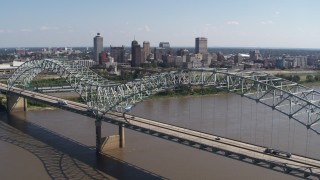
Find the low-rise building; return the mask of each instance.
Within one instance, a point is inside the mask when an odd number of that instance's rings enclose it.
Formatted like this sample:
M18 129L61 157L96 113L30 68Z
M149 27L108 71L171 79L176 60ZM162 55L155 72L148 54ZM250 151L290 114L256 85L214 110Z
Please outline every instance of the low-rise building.
M91 60L76 60L74 61L86 67L92 67L94 65L98 64L98 62Z
M289 68L293 68L300 67L298 68L305 67L307 64L307 56L284 56L283 58L285 62L285 67Z

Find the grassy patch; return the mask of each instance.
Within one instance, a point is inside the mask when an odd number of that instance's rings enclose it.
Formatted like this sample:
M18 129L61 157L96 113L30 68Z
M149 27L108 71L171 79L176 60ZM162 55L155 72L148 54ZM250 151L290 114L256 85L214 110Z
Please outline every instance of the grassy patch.
M68 85L68 83L64 80L66 79L60 78L52 78L48 79L38 79L31 81L31 84L30 85L34 87L45 87L50 86L48 87L53 86L61 86Z
M320 82L319 81L315 82L309 82L303 81L305 82L300 82L301 85L308 86L308 87L311 86L320 86Z
M164 91L158 93L151 98L164 97L172 97L189 96L193 96L206 95L215 94L219 93L219 94L224 92L225 91L214 89L215 88L210 88L195 86L191 87L184 86L174 89L168 89Z
M35 107L33 106L38 107L51 107L51 106L40 102L29 99L27 101L27 106L28 108L31 107Z

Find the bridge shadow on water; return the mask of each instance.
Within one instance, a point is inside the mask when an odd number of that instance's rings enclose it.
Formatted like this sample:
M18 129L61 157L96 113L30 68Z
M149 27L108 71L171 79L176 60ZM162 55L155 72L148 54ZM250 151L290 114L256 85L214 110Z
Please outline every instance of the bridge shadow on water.
M166 178L121 160L115 158L106 154L102 154L96 155L95 147L90 147L79 143L33 123L24 120L15 115L1 115L5 113L0 113L1 118L0 123L0 140L22 148L28 151L34 155L43 163L44 167L48 174L53 179L134 179L166 179Z

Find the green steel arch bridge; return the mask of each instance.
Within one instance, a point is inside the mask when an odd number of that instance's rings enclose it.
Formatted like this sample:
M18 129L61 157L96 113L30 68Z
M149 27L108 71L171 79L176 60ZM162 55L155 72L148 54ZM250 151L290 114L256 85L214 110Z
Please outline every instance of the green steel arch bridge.
M233 147L218 147L214 145L209 145L202 141L192 140L191 136L196 136L201 139L221 143L220 138L218 139L213 135L203 133L199 135L195 135L195 131L191 130L187 135L182 137L175 133L186 132L179 127L171 127L166 124L160 123L153 123L153 126L161 127L167 130L160 132L151 128L153 122L146 120L140 124L129 123L123 120L125 113L137 104L150 96L165 90L183 86L198 86L212 88L234 93L251 100L264 105L283 114L289 118L294 120L307 129L312 131L318 135L320 134L320 92L308 87L268 74L253 72L230 72L225 69L190 69L147 75L139 79L122 84L105 79L89 69L79 64L72 61L62 61L51 59L41 59L28 61L21 65L12 75L8 80L6 89L2 89L3 92L8 93L16 92L17 88L21 88L27 85L40 73L45 70L55 73L67 81L74 90L79 94L86 104L81 106L81 108L92 110L84 114L97 118L96 125L103 119L107 122L115 124L148 134L156 136L179 143L244 161L249 158L253 164L274 169L279 166L280 171L304 178L313 177L320 178L320 161L313 159L305 160L305 164L297 158L284 158L270 155L271 157L265 158L265 152L263 147L253 149L263 155L246 155L246 152L240 153L233 151ZM97 140L97 148L101 147L100 136ZM229 145L233 144L232 140L227 140ZM169 135L167 131L176 131ZM148 127L141 125L149 123ZM246 146L241 149L247 149L250 148ZM30 97L24 94L20 96ZM235 148L242 148L240 145ZM102 131L97 128L97 132ZM280 158L280 161L274 158Z

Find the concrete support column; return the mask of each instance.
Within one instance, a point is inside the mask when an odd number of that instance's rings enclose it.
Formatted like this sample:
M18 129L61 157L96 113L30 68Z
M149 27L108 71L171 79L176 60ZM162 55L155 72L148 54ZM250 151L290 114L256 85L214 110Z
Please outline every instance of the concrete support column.
M27 111L27 98L23 98L24 103L23 101L24 105L24 111Z
M101 137L101 121L97 120L96 121L96 145L97 153L106 153L111 150L113 149L124 148L125 146L125 137L124 128L124 124L119 124L118 126L119 134L117 135L113 135L106 137Z
M119 126L119 137L120 135L119 142L119 146L120 148L124 148L125 146L125 139L124 126L125 125L121 124Z
M100 120L96 120L95 122L96 132L96 153L100 153L102 143L100 142L102 142L101 135L101 122Z
M7 97L7 112L11 112L22 111L27 111L27 100L26 98L11 94L8 94Z

